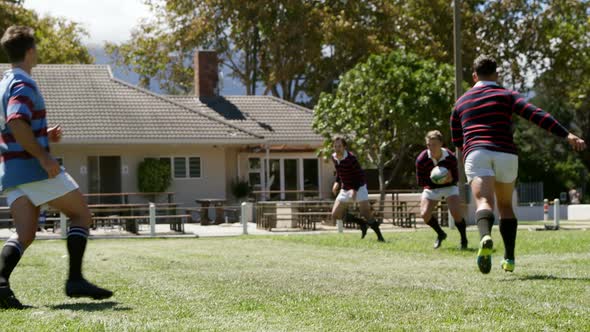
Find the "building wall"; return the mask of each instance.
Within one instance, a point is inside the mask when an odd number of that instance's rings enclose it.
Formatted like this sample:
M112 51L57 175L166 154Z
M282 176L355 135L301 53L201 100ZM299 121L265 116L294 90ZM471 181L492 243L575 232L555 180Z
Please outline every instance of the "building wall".
M175 192L175 201L185 206L194 206L196 198L227 198L227 189L226 154L225 148L220 146L185 145L70 145L54 144L52 148L52 156L63 158L64 166L78 183L83 194L88 192L88 156L120 156L122 176L121 191L126 192L137 192L137 170L140 162L149 157L201 157L201 178L191 179L173 179L168 191ZM139 197L135 200L144 200Z
M235 197L233 197L231 189L231 185L232 181L235 181L238 177L238 148L234 147L227 147L225 150L225 168L226 176L225 174L226 183L226 187L227 199L232 202L235 202Z

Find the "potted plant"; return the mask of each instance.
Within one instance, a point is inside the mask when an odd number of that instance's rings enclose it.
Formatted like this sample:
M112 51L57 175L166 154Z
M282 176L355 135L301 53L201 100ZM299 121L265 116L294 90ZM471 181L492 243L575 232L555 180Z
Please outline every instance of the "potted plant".
M230 187L232 195L239 201L243 201L242 200L250 195L252 191L252 187L250 185L247 180L236 178L231 182Z

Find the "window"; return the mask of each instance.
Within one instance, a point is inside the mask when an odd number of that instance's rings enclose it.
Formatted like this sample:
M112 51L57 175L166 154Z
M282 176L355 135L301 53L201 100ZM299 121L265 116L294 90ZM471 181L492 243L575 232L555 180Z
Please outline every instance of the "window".
M249 158L249 170L252 171L259 171L261 168L261 159L259 158Z
M173 172L174 178L201 178L201 161L200 157L173 157Z
M248 161L249 168L248 172L248 176L249 184L254 188L259 191L262 187L261 176L262 169L261 164L261 159L259 158L249 158Z
M173 158L174 162L173 173L174 178L186 178L187 176L186 162L186 158L184 157L175 157Z
M201 178L201 174L202 170L200 157L160 157L159 159L167 164L174 179Z
M319 168L318 159L303 159L303 188L305 191L304 196L314 197L319 195Z
M201 176L201 164L200 157L189 157L189 177L192 178L200 178Z

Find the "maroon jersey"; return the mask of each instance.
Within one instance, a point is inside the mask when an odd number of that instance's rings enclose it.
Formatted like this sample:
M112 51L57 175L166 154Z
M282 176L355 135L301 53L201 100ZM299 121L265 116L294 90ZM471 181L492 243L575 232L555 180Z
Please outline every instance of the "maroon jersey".
M570 133L559 122L548 113L525 101L524 97L514 91L506 89L492 82L479 82L457 100L450 119L453 144L462 150L464 159L474 150L483 149L514 154L517 154L517 149L513 139L513 128L512 115L516 114L557 136L565 137Z
M442 148L442 154L441 159L436 162L431 158L428 148L420 153L416 160L416 176L418 185L426 189L434 189L456 185L458 178L457 160L454 154L449 150L445 148ZM430 173L435 166L439 166L447 168L451 174L453 179L452 182L444 184L435 184L430 178Z
M348 190L358 190L362 186L366 184L366 176L357 159L351 152L345 150L343 159L339 160L337 159L335 154L332 155L332 157L336 171L337 176L336 181L341 184L341 189Z

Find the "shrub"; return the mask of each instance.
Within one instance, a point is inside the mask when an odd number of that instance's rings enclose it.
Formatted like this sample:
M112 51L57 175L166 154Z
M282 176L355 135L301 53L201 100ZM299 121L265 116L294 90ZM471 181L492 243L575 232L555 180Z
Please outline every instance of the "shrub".
M166 161L149 158L140 163L138 167L138 188L140 192L164 192L171 185L171 176L170 165Z

